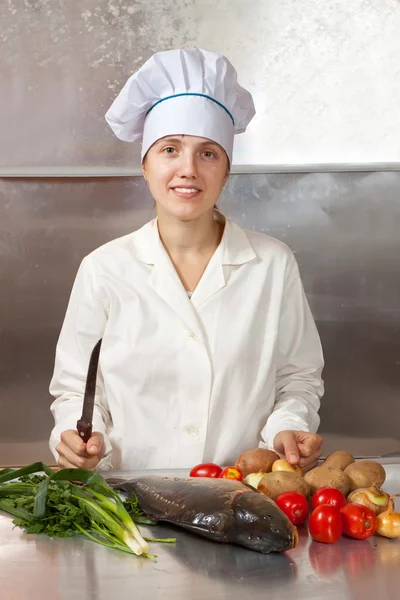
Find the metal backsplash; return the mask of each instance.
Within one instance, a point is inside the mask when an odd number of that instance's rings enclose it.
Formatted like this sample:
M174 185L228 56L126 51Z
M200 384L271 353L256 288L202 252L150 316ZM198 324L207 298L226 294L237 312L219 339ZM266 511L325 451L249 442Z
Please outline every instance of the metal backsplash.
M400 449L400 173L370 173L251 175L232 175L219 204L222 211L243 226L264 232L285 241L296 253L306 290L322 339L326 360L325 376L326 390L321 411L325 451L346 448L359 455L376 455ZM99 178L95 179L3 179L0 184L0 464L26 463L40 459L51 461L47 443L52 423L48 387L52 372L55 347L73 280L82 257L101 244L137 228L154 216L153 202L142 178Z
M155 52L173 48L196 46L225 53L237 69L240 83L253 93L257 114L246 132L237 138L234 155L234 168L269 171L273 165L303 166L337 164L399 163L400 93L400 3L395 0L212 0L83 0L1 0L0 5L0 176L43 174L53 175L137 174L140 170L140 147L119 142L105 123L104 114L128 77Z

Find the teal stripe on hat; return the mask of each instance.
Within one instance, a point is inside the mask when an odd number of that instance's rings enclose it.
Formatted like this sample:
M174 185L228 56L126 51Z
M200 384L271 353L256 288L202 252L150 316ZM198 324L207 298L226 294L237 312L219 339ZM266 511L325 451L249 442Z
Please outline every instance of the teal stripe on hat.
M185 96L194 96L203 97L208 99L212 101L218 105L228 114L232 121L233 125L235 124L234 119L232 115L228 109L221 103L215 99L207 95L199 93L181 93L179 94L173 95L163 98L158 101L147 111L146 116L159 104L169 99Z

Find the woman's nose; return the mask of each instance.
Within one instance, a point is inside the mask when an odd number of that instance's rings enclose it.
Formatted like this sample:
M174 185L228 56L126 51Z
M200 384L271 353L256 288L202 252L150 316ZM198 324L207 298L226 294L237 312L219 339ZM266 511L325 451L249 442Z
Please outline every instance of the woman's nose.
M190 154L183 156L178 168L177 174L181 177L192 178L197 178L198 174L198 171L196 157Z

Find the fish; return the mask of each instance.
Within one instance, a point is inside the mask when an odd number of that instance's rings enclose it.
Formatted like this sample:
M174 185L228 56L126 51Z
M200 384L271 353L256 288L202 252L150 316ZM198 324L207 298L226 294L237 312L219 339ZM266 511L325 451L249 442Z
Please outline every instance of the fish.
M171 477L153 476L142 476L131 480L107 481L115 488L124 492L128 495L136 495L141 508L148 518L157 521L165 521L217 542L236 544L260 553L283 552L295 547L298 541L297 529L279 507L268 497L246 484L233 480L210 478Z

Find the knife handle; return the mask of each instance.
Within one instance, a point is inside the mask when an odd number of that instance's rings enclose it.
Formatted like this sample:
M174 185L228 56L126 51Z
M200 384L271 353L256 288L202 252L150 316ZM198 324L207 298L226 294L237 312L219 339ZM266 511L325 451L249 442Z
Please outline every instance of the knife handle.
M77 430L80 437L86 444L92 435L92 425L80 419L77 423Z

